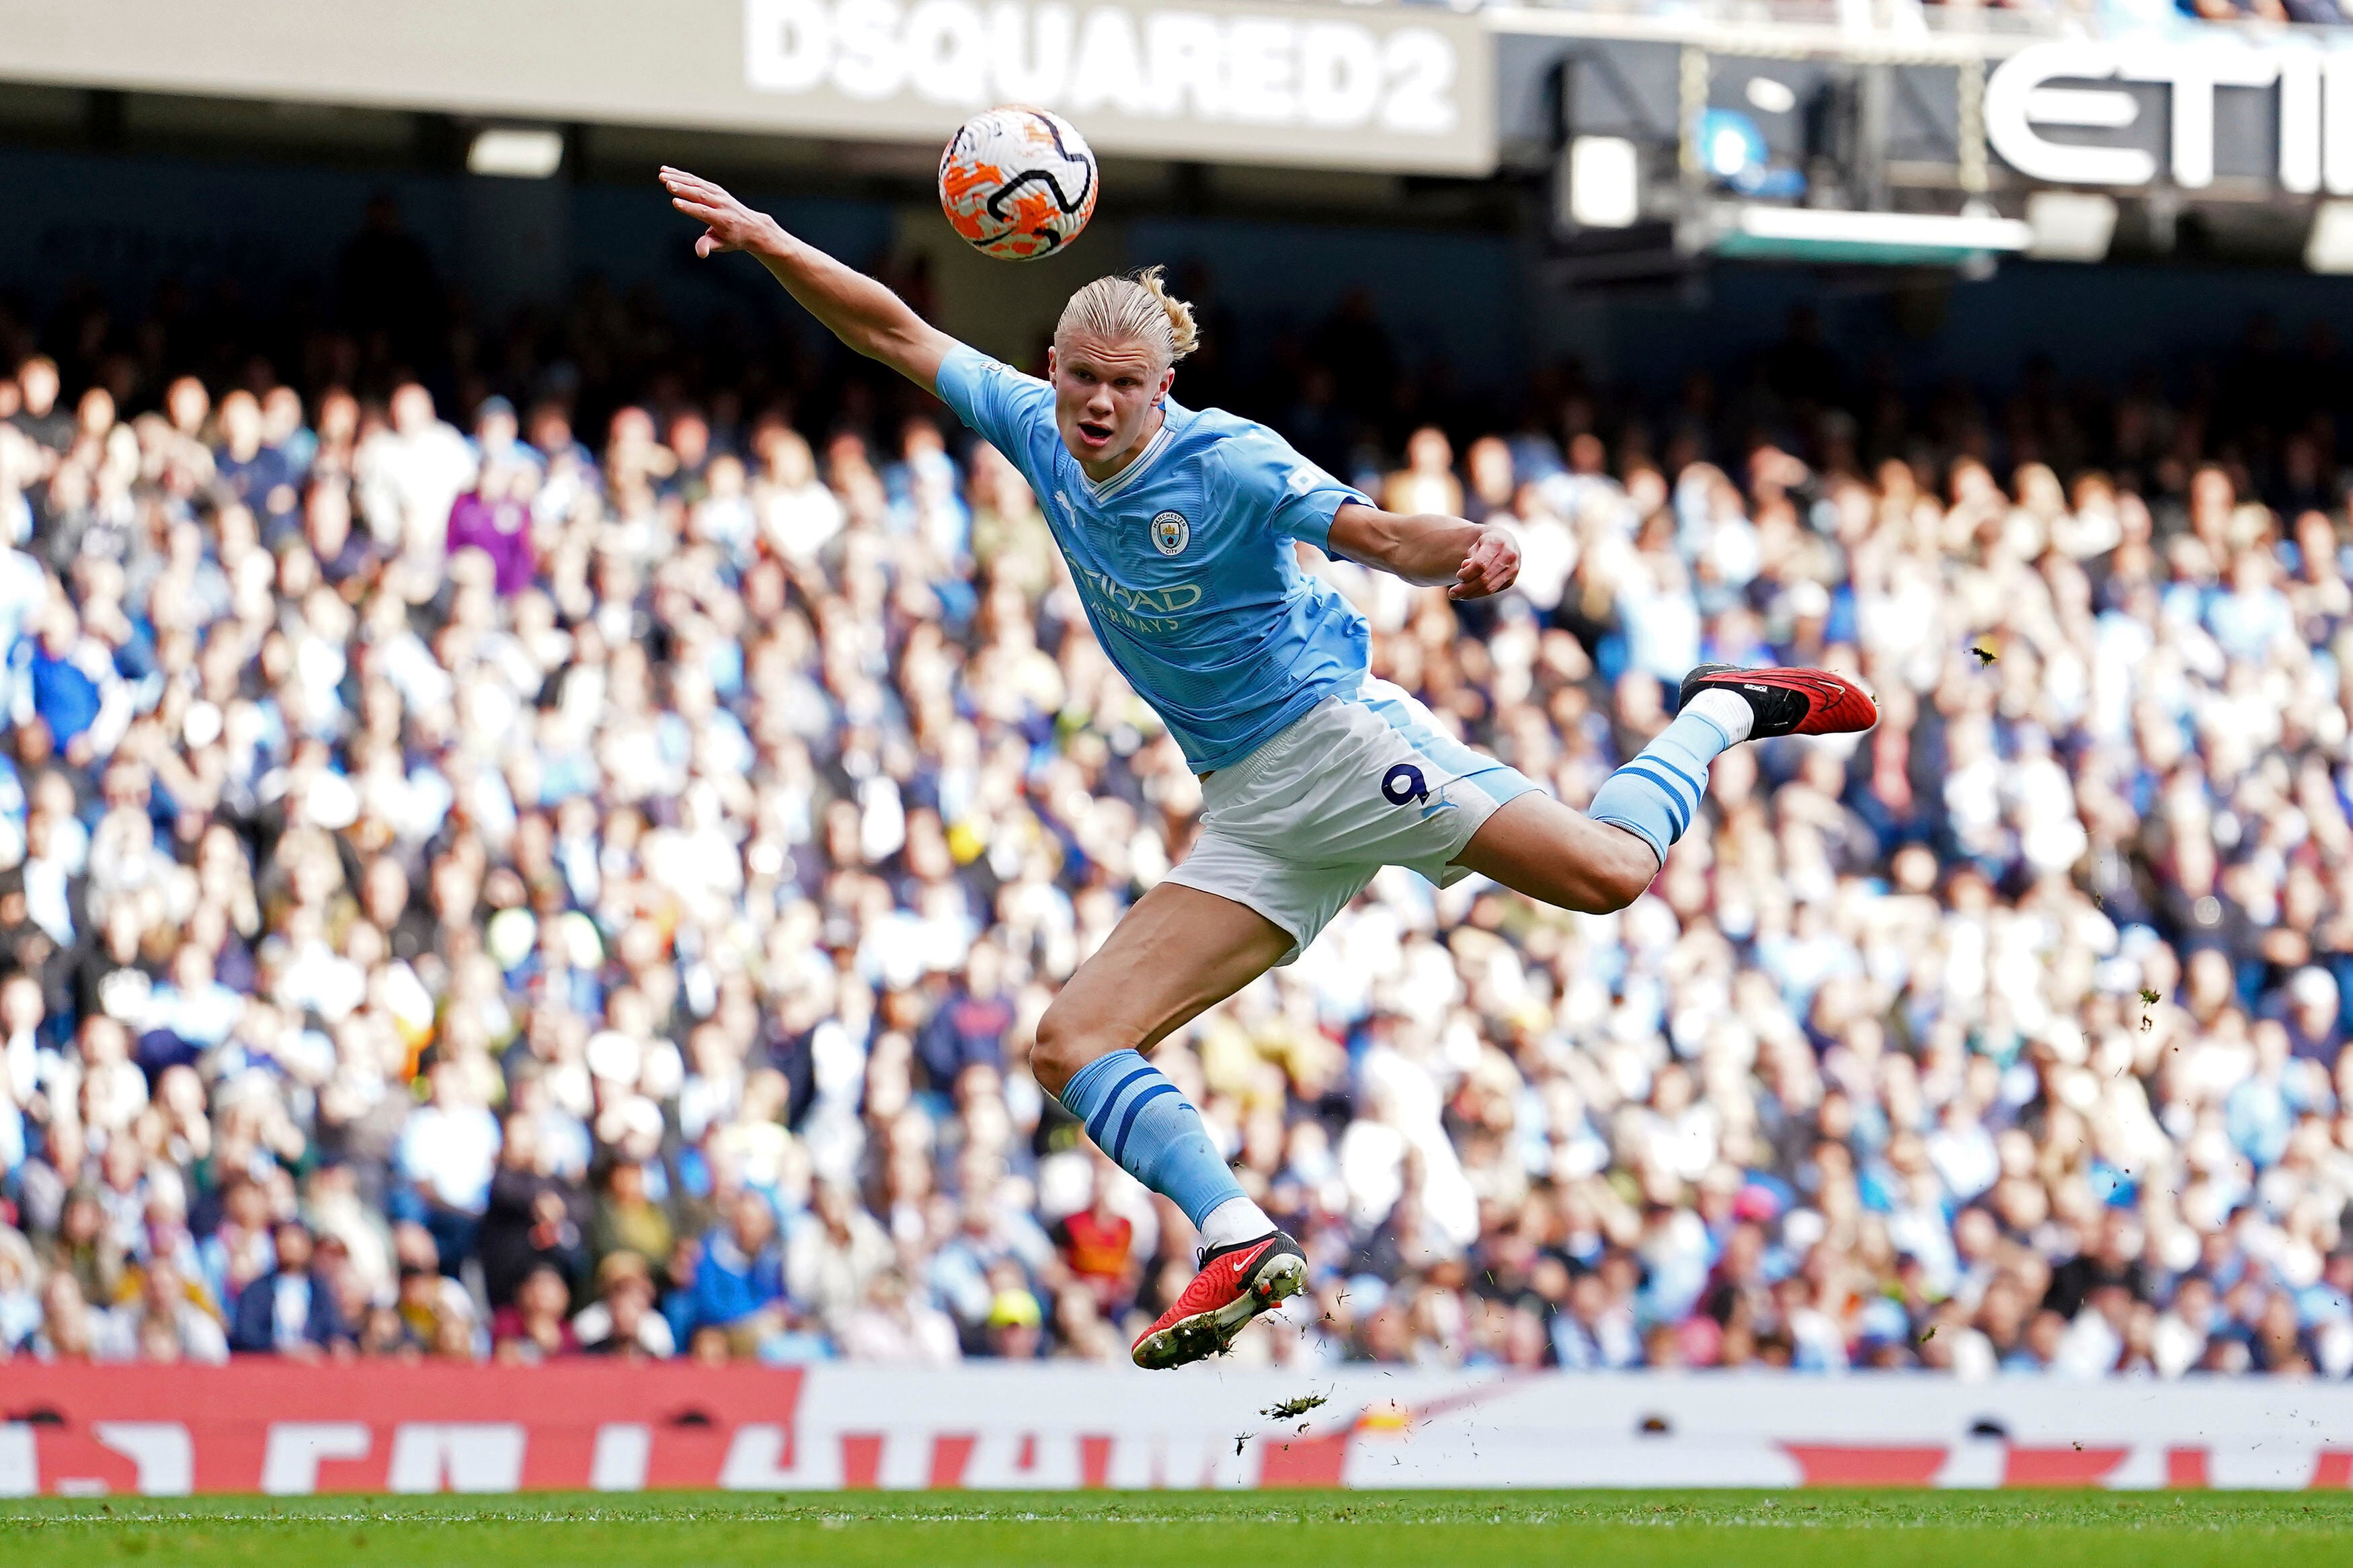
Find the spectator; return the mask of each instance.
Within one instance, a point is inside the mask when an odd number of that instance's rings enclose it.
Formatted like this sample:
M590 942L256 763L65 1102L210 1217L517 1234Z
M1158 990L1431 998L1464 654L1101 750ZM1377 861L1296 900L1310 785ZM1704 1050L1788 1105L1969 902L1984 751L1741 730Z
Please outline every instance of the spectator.
M17 395L16 411L7 416L7 423L36 445L51 454L61 455L71 449L76 421L58 405L62 384L58 364L46 355L35 355L25 360L16 369L16 381Z
M453 1295L462 1290L458 1282L442 1274L437 1265L406 1258L399 1265L394 1310L399 1321L399 1330L392 1341L399 1350L419 1355L429 1352L439 1340L442 1320L454 1310L464 1316L468 1309L452 1301Z
M49 1273L69 1273L76 1281L82 1300L97 1306L110 1305L123 1293L128 1279L124 1250L114 1228L109 1223L104 1198L97 1185L81 1185L66 1194L44 1261Z
M597 1270L597 1298L573 1321L572 1331L586 1353L619 1356L625 1359L668 1359L676 1353L676 1342L670 1323L656 1309L656 1289L649 1266L638 1253L624 1250L612 1252L604 1258Z
M421 1222L435 1239L445 1271L454 1276L463 1259L470 1256L489 1200L493 1173L500 1156L501 1132L498 1122L476 1095L464 1069L455 1061L444 1061L430 1069L431 1099L405 1120L395 1158L396 1168L409 1185L395 1213Z
M473 489L458 499L449 512L446 549L452 557L468 548L484 552L493 564L495 592L501 597L512 597L531 584L533 571L529 500L537 489L537 475L514 462L493 458L485 462Z
M796 1229L786 1253L786 1276L793 1298L835 1332L864 1299L875 1275L892 1264L893 1254L888 1236L844 1184L828 1181L818 1184L811 1216Z
M119 683L108 651L86 632L71 604L54 599L40 618L37 640L25 649L26 710L18 719L37 717L70 762L82 765L111 750L119 731L105 701Z
M478 1317L472 1299L461 1290L445 1290L440 1309L436 1317L432 1340L426 1352L434 1360L469 1365L484 1360L490 1347L490 1337Z
M272 1268L241 1291L228 1338L229 1349L246 1353L272 1353L299 1358L314 1358L350 1340L332 1291L313 1268L314 1247L311 1231L299 1222L284 1221L274 1228L275 1261Z
M149 1361L183 1361L205 1364L220 1364L227 1362L230 1346L221 1323L197 1299L172 1259L159 1258L147 1264L137 1303L127 1310L125 1329L139 1359Z
M197 1257L208 1291L234 1323L245 1288L274 1268L277 1260L269 1191L249 1176L229 1181L219 1196L220 1216L211 1233L198 1244Z
M562 1271L552 1264L543 1262L533 1265L513 1289L512 1303L498 1310L491 1321L492 1355L502 1363L527 1363L580 1352L583 1347L568 1313L570 1288Z
M417 571L438 571L447 548L454 502L476 479L477 459L461 433L437 416L430 392L413 381L396 389L390 400L388 423L363 440L354 457L353 476L376 542ZM425 591L422 580L411 585L416 592Z
M2335 977L2326 969L2308 967L2296 971L2287 987L2284 1025L2294 1058L2320 1064L2326 1070L2338 1060L2346 1038L2339 987Z
M2128 1212L2112 1208L2102 1215L2096 1242L2052 1270L2051 1283L2042 1305L2072 1321L2095 1294L2107 1289L2121 1289L2128 1300L2138 1302L2147 1300L2146 1274L2141 1256L2145 1245L2137 1222Z
M993 1295L986 1322L988 1354L1000 1360L1023 1361L1038 1358L1043 1347L1042 1313L1035 1296L1025 1287L1009 1282Z
M950 1092L965 1067L979 1066L1001 1072L1004 1037L1014 1023L1014 1008L1002 989L999 954L991 943L974 944L959 983L934 1006L916 1038L916 1055L930 1087L943 1093Z
M1414 431L1407 445L1406 465L1389 476L1382 489L1382 505L1388 510L1408 515L1431 513L1460 517L1465 513L1464 488L1454 474L1453 450L1443 431L1432 426Z
M230 496L254 514L260 524L264 547L274 547L290 530L299 507L292 458L280 447L265 443L265 421L259 402L248 392L239 389L223 397L218 411L219 443L213 454L216 478Z
M1052 1234L1063 1261L1075 1281L1092 1295L1099 1313L1114 1320L1133 1298L1134 1223L1115 1209L1113 1190L1102 1167L1098 1167L1092 1201L1087 1207L1070 1215L1057 1224Z
M11 1229L0 1228L0 1350L12 1352L27 1342L42 1324L45 1313L37 1284L42 1276L41 1267L21 1235Z
M86 1363L126 1359L126 1347L121 1343L118 1322L111 1312L87 1300L74 1275L58 1269L50 1273L40 1292L41 1322L21 1347L37 1361Z
M586 1274L586 1238L575 1211L583 1205L576 1184L554 1173L551 1153L543 1150L536 1123L525 1115L511 1115L506 1121L496 1170L491 1180L485 1210L473 1247L482 1265L484 1290L495 1312L512 1304L522 1281L543 1269L553 1269L568 1300L573 1281Z
M777 1238L775 1211L764 1195L749 1190L738 1194L726 1212L724 1222L706 1232L690 1279L678 1293L670 1317L673 1329L689 1340L707 1329L729 1331L737 1340L751 1343L786 1326L792 1310L786 1300L784 1250Z
M868 1281L864 1301L848 1315L839 1332L845 1359L891 1365L947 1366L961 1360L955 1328L944 1313L913 1299L907 1280L893 1268L883 1268Z
M606 1172L604 1189L596 1205L589 1235L589 1248L601 1273L607 1259L623 1251L631 1252L649 1267L666 1260L673 1251L674 1231L668 1211L650 1196L645 1163L623 1157L613 1161Z

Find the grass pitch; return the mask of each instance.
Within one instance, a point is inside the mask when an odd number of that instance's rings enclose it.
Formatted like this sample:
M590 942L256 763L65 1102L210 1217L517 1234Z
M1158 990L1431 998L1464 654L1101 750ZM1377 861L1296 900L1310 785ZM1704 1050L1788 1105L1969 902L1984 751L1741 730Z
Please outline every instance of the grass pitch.
M0 1563L15 1568L84 1565L407 1565L527 1564L529 1568L697 1568L702 1564L840 1564L873 1568L1070 1564L1077 1568L1195 1568L1229 1563L1411 1568L1556 1563L1623 1568L1761 1568L1824 1563L1896 1568L2201 1568L2205 1565L2337 1568L2353 1562L2353 1494L1827 1491L1683 1492L705 1494L395 1498L28 1500L0 1502Z

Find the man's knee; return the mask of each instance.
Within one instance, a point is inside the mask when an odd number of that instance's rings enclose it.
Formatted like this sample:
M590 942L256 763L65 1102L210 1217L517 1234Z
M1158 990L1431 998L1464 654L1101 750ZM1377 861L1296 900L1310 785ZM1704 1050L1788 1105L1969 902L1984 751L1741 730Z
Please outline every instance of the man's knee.
M1662 868L1657 856L1643 838L1613 825L1595 823L1597 830L1577 846L1572 868L1563 881L1562 896L1551 900L1579 913L1603 915L1623 910L1638 899L1656 879Z
M1042 1089L1059 1098L1071 1079L1092 1059L1133 1042L1112 1037L1117 1031L1083 1018L1079 1008L1058 997L1039 1019L1030 1056L1031 1073Z
M1609 852L1603 855L1597 878L1598 888L1606 902L1606 908L1593 912L1609 913L1626 908L1641 897L1663 869L1656 854L1643 839L1623 829L1614 829L1610 835Z

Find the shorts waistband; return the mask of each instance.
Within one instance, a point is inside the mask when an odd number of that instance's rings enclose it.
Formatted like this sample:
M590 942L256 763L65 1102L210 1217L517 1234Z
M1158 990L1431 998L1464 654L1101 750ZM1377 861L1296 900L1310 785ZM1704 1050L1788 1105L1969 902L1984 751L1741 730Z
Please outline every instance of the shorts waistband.
M1205 789L1214 786L1223 792L1241 788L1268 771L1307 738L1305 728L1309 721L1335 703L1354 700L1360 695L1357 688L1332 691L1239 762L1201 776Z

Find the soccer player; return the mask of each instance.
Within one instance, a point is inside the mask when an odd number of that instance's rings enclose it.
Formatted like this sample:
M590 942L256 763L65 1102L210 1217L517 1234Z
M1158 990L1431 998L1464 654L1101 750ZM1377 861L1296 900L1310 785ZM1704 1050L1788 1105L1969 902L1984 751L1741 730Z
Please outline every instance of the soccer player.
M1171 399L1174 366L1196 343L1190 310L1163 290L1156 270L1088 283L1064 307L1040 382L932 328L887 288L800 241L713 184L667 166L659 175L679 211L706 226L696 252L747 251L845 344L933 391L1023 472L1039 500L1104 651L1164 720L1203 784L1203 824L1192 853L1139 900L1060 992L1038 1026L1031 1070L1113 1161L1183 1209L1201 1237L1200 1273L1132 1349L1139 1367L1171 1367L1220 1352L1250 1319L1303 1288L1308 1268L1300 1246L1243 1193L1194 1108L1144 1054L1201 1012L1298 953L1386 865L1405 865L1442 887L1475 872L1546 903L1589 913L1620 910L1642 893L1696 812L1713 757L1753 737L1860 731L1877 721L1872 697L1830 671L1701 667L1683 681L1678 717L1601 786L1583 816L1547 796L1517 771L1454 740L1409 693L1367 675L1368 626L1341 595L1298 568L1293 540L1468 600L1508 588L1519 565L1509 533L1448 516L1391 514L1308 463L1268 427Z

